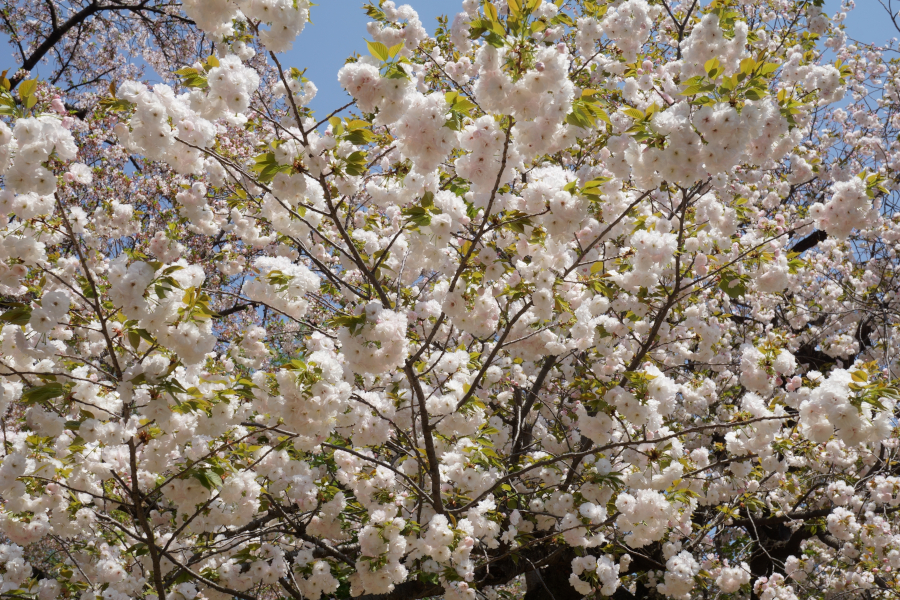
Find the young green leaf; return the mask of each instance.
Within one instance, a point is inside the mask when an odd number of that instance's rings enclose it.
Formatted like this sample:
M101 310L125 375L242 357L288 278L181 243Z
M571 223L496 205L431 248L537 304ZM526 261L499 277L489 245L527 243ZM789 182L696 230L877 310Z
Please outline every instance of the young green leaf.
M366 41L370 54L374 57L379 59L380 61L385 62L390 59L390 51L383 43L377 42L372 42Z

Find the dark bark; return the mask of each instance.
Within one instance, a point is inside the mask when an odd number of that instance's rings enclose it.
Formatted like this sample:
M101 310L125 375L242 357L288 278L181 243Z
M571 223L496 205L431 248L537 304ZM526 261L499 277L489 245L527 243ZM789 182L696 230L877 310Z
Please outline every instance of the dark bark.
M88 109L79 108L67 102L64 105L66 110L69 114L74 116L80 119L84 119L87 115L89 111ZM141 170L139 166L137 170Z
M250 308L258 306L256 303L248 303L236 305L232 307L218 312L214 317L219 318L225 317L238 312L241 312Z
M578 555L570 548L562 552L550 563L538 570L539 577L533 576L524 600L580 600L584 597L569 584L572 559ZM660 569L665 561L662 555L662 546L657 542L637 551L628 552L632 559L628 568L622 575L640 574L652 570ZM621 585L612 596L613 600L637 600L657 597L655 591L639 580L633 593Z
M474 583L479 589L484 586L498 586L507 583L516 577L534 570L535 566L539 567L542 577L548 577L554 586L559 586L558 590L548 584L557 600L581 600L582 596L577 594L568 583L568 578L571 571L571 560L576 556L573 548L561 548L547 543L523 550L515 558L510 554L489 564L475 569ZM432 596L439 596L443 594L442 586L418 581L408 581L396 586L392 592L385 594L367 594L359 597L359 600L416 600ZM525 595L528 600L541 597Z
M104 12L129 12L139 17L145 24L150 32L157 36L154 30L156 23L148 15L157 15L162 18L175 20L186 26L194 25L193 21L184 17L168 15L163 11L152 6L148 6L149 0L144 0L135 4L124 4L118 1L106 5L99 0L92 0L89 4L74 14L63 23L59 23L54 10L51 16L52 28L47 37L26 57L24 53L24 49L20 46L23 61L18 70L30 71L37 67L40 63L73 29L80 28L94 16ZM15 89L25 77L15 72L10 79L10 90ZM68 60L60 68L52 82L54 85L68 68Z
M791 247L789 251L794 252L801 253L814 247L823 241L827 239L827 233L822 230L817 230Z
M49 36L26 58L20 68L29 71L36 67L44 57L56 44L62 40L71 29L82 23L96 13L106 8L96 3L92 3L73 15L64 23L60 26L53 29ZM15 73L14 76L10 79L11 89L14 89L24 78Z
M569 575L572 569L565 565L553 565L538 570L534 587L525 594L524 600L580 600L584 596L576 591L569 583Z
M815 340L801 345L794 354L798 363L809 366L810 368L821 371L827 366L835 362L835 359L815 347L819 344Z
M818 342L814 341L810 341L800 346L794 354L798 362L820 371L824 371L824 368L834 363L837 359L817 349ZM853 338L859 343L859 352L848 357L841 357L845 364L852 364L859 356L863 352L871 346L869 337L874 330L874 317L870 316L860 321Z
M395 586L393 591L386 594L366 594L359 597L358 600L415 600L431 596L438 596L443 594L443 588L439 585L433 585L417 581L408 581Z
M801 552L801 542L814 536L807 528L802 528L794 532L786 524L780 524L751 526L746 529L757 543L748 563L753 577L769 576L775 573L784 574L784 563L790 555L800 556Z
M520 406L519 401L522 392L517 388L516 401L517 414L514 415L512 440L513 440L512 452L510 458L513 465L518 464L519 458L532 442L532 426L527 423L527 418L533 407L543 386L547 376L556 364L556 356L548 356L545 361L533 385L524 398L524 403Z

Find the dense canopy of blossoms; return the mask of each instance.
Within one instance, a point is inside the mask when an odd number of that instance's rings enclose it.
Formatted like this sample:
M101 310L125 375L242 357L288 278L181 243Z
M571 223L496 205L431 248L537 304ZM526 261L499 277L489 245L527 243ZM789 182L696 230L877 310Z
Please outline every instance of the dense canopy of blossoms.
M0 596L35 600L417 599L744 598L894 598L900 594L900 270L900 60L895 49L850 41L841 25L852 2L827 15L822 0L468 0L431 35L412 8L388 0L368 5L368 54L351 57L335 76L351 101L322 116L309 109L317 86L282 58L317 10L308 0L8 0L0 10L21 70L0 76L0 537ZM40 63L51 76L30 78Z

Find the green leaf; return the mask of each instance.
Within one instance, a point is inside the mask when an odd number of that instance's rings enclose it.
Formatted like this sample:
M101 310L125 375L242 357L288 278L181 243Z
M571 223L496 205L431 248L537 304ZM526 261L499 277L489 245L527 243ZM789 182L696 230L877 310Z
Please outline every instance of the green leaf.
M730 270L722 273L719 283L719 288L723 290L731 299L736 299L746 294L748 281L748 276L738 276Z
M261 182L266 183L273 180L275 176L280 172L290 173L292 169L292 165L279 165L274 154L270 152L256 156L252 169L259 174L259 178Z
M386 68L383 76L388 79L409 79L408 73L397 63L389 63Z
M188 76L183 79L182 82L186 87L197 88L204 88L208 87L208 82L206 78L198 75L196 76Z
M212 484L210 480L205 471L194 473L193 477L199 481L204 488L211 490L212 488Z
M215 488L219 488L223 485L223 481L218 473L212 470L208 470L206 473L208 478L210 482Z
M469 100L464 98L460 98L454 105L454 110L464 113L468 115L470 111L476 107L474 103Z
M451 111L451 115L449 119L446 120L443 126L448 128L454 131L460 131L463 129L463 125L462 114L456 111Z
M287 370L300 371L307 371L307 364L304 362L297 359L292 359L282 367Z
M401 40L401 42L391 47L388 51L389 58L393 59L398 54L401 52L404 46L405 42Z
M128 339L130 344L134 350L137 350L141 341L141 337L140 334L133 330L128 332Z
M221 487L223 484L221 477L215 470L222 470L214 468L212 469L206 469L193 473L192 476L200 482L205 488L210 490Z
M19 98L23 100L33 95L36 89L37 85L37 79L22 81L19 86L18 91Z
M431 214L424 208L416 206L402 210L402 215L407 218L413 223L419 227L425 227L431 224Z
M339 327L347 327L352 335L355 335L356 331L364 326L366 322L366 315L364 311L361 315L355 316L340 316L333 319L330 323L332 326Z
M699 93L703 93L712 91L716 89L716 86L711 84L691 84L681 95L693 95Z
M366 10L366 14L370 17L380 22L384 22L386 19L385 13L379 8L371 4L366 4L362 7Z
M348 132L345 137L346 140L355 145L363 145L375 140L375 135L371 130L365 129L357 129Z
M25 305L20 305L0 315L0 320L10 324L23 326L28 324L32 312L31 308Z
M599 177L594 179L593 179L586 182L583 187L584 189L597 188L601 187L605 183L609 182L611 179L608 177Z
M880 400L880 399L873 396L867 396L862 400L866 403L872 405L875 409L880 410L885 410L886 408L884 404Z
M129 110L132 106L132 104L124 100L118 99L114 98L105 98L100 100L100 105L105 107L109 110L116 112L123 112Z
M584 112L580 108L575 108L566 118L566 123L580 128L587 129L592 126L592 122Z
M624 113L629 116L636 120L641 120L646 116L643 112L637 109L629 107L623 110Z
M371 42L367 40L366 42L370 53L373 57L377 58L383 62L386 62L390 57L390 51L383 43L377 42Z
M150 333L145 329L136 329L135 332L143 339L147 341L150 345L154 345L156 342Z
M763 91L759 90L755 88L751 88L746 91L745 94L748 99L756 101L761 99L767 94Z
M503 48L505 45L505 41L503 37L494 32L492 32L485 36L485 41L492 46L499 48Z
M484 12L486 17L492 21L498 21L498 14L496 9L491 2L485 2L484 7Z
M57 382L52 382L42 386L32 388L23 393L22 398L22 403L28 405L43 402L53 398L62 396L66 393L63 385Z
M366 171L367 156L365 152L359 151L355 151L346 158L346 164L345 169L348 174L354 176L363 175Z

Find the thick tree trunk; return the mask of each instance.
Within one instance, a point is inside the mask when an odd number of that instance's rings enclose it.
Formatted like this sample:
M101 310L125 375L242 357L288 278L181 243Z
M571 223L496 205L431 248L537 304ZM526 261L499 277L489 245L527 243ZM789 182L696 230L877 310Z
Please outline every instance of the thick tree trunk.
M523 600L580 600L584 597L569 584L569 575L572 569L562 565L552 565L526 574L526 581L528 585L528 590Z

